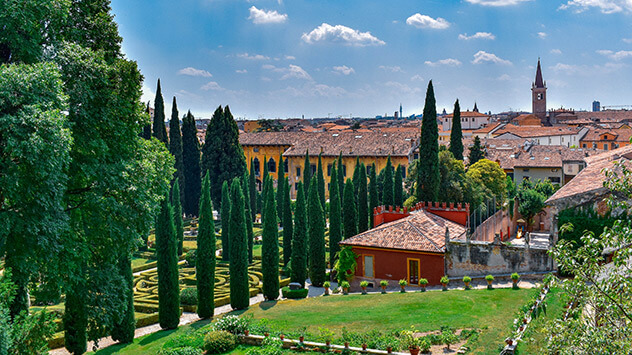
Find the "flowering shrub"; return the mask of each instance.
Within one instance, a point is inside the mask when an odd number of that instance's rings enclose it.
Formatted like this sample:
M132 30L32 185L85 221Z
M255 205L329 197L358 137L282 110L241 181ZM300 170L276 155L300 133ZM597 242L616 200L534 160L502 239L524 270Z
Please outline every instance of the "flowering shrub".
M248 331L249 322L247 319L238 317L233 315L228 315L217 320L212 328L217 331L226 331L233 334L243 334L247 329Z

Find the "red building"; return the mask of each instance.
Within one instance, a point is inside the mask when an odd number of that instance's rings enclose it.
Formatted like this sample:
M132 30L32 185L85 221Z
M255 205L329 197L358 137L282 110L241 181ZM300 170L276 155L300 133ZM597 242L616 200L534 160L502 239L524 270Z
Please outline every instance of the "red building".
M446 240L455 239L465 239L466 227L469 211L469 205L439 204L431 204L419 203L410 210L379 207L374 210L374 220L377 227L341 242L341 246L351 246L353 250L358 256L354 283L364 280L373 283L373 287L379 287L379 280L395 280L406 279L410 285L417 285L420 278L427 278L430 285L438 285L441 277L445 274L445 250Z

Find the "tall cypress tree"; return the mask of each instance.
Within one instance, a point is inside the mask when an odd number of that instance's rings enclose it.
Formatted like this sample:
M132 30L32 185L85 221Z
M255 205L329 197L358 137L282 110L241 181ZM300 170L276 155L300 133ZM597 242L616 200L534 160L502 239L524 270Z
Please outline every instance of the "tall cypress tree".
M385 206L394 206L393 185L393 169L391 161L390 154L387 159L387 162L383 172L384 174L383 189L382 204Z
M225 261L230 261L231 254L230 251L230 243L231 241L229 224L231 219L231 198L230 189L227 181L224 181L222 188L222 196L221 200L227 203L222 203L220 215L221 221L222 260Z
M423 114L420 143L419 163L417 177L417 186L416 193L418 201L437 201L439 192L440 178L438 150L438 131L435 98L432 82L430 80L427 90Z
M361 164L358 175L358 182L359 186L357 194L358 206L358 234L368 230L369 226L369 222L368 218L369 214L368 209L368 199L367 182L366 169L364 165L365 164Z
M253 221L251 218L251 210L252 208L250 198L249 173L245 172L243 177L241 180L244 194L244 198L246 226L247 235L248 243L248 262L251 263L253 262L254 232L253 227Z
M272 188L272 180L268 179L266 183L269 185L267 194L264 201L264 207L262 239L262 268L263 280L262 293L267 300L274 300L278 298L279 294L279 256L278 235L277 212L276 205Z
M152 122L150 122L143 126L143 130L141 134L141 137L147 140L151 139L152 133ZM150 102L148 101L146 106L146 110L145 111L148 116L150 116Z
M175 230L173 220L173 209L169 201L169 194L167 194L162 202L160 212L158 216L155 230L156 234L156 244L158 280L159 314L159 322L162 329L173 329L177 328L180 318L180 297L177 250Z
M343 164L342 151L341 151L338 158L337 169L338 169L337 173L338 177L339 191L342 197L342 194L344 189L344 185L346 174L345 175L346 170L345 166Z
M325 192L325 184L323 168L322 161L322 153L320 153L318 158L317 173L317 182L318 192L320 197L321 205L323 209L324 212L325 210L325 203L326 199Z
M197 135L197 130L194 116L189 111L183 119L182 131L183 163L184 177L185 175L184 183L185 199L184 210L187 216L197 216L199 207L198 202L200 198L201 184L200 155L200 144Z
M130 254L125 253L118 261L119 272L125 282L126 288L125 290L126 306L124 313L119 322L115 323L111 333L112 339L121 343L133 343L136 326L134 303L134 285Z
M169 123L169 151L175 158L175 167L176 171L173 178L179 178L180 186L179 197L181 206L185 204L184 200L185 194L184 190L185 182L183 163L183 154L182 139L179 116L176 99L174 95L172 106L172 114Z
M220 105L214 113L206 130L205 141L202 151L201 169L204 174L209 173L211 185L211 195L215 206L221 206L221 187L224 181L230 182L236 177L241 178L247 169L245 157L243 150L239 142L239 131L236 123L228 106L223 109Z
M375 227L374 223L373 214L374 209L379 205L379 199L377 187L377 182L376 167L374 162L371 168L370 174L369 189L369 208L368 215L371 227Z
M179 178L176 178L173 185L171 193L171 203L173 207L174 215L174 223L176 235L177 249L177 256L182 255L183 251L184 232L183 219L182 208L180 202L180 195L179 193L180 189Z
M283 247L284 265L287 266L290 261L292 253L292 242L294 226L293 226L291 205L290 190L288 179L286 176L283 180L285 195L283 210Z
M352 180L354 185L355 191L354 193L356 197L356 202L357 202L359 186L360 186L359 180L360 176L360 167L361 169L359 158L360 157L356 156L356 163L355 163L353 175Z
M340 248L339 243L342 239L341 210L340 194L337 181L338 172L335 163L333 164L331 175L331 182L329 186L330 209L329 214L329 253L330 251L329 259L330 267L335 266L336 255Z
M454 105L453 117L450 138L450 144L449 149L457 160L463 160L463 151L464 149L462 139L462 130L460 109L459 100L457 99Z
M474 164L485 157L485 153L483 151L481 144L481 142L478 136L475 136L473 144L473 146L469 148L468 165L470 166Z
M309 185L311 181L311 165L309 157L309 152L307 149L304 162L303 181L303 183L306 191L309 191Z
M161 86L160 79L158 79L157 88L154 106L153 134L158 140L162 142L168 147L168 140L165 123L164 100L161 91Z
M294 232L292 240L291 273L291 281L299 283L304 287L307 276L307 255L308 251L307 222L307 215L304 191L302 182L299 182L298 184L294 218Z
M318 182L316 177L313 177L310 186L308 202L308 227L309 249L309 274L312 285L319 287L323 285L326 277L325 242L325 226L324 215L318 191Z
M235 178L231 184L231 201L229 229L230 229L230 260L231 260L229 269L230 275L230 298L232 309L244 309L249 307L249 288L248 265L248 250L247 235L245 225L244 198L242 193L239 179Z
M402 167L400 164L395 171L393 187L393 193L394 205L402 207L403 205L403 183Z
M281 172L282 162L282 157L280 154L279 158L279 162L277 172L277 189L276 202L277 216L279 217L282 227L283 223L282 216L283 206L285 199L284 185L283 182L285 175Z
M204 319L211 318L214 314L214 296L216 257L216 239L213 215L213 211L210 194L210 180L208 174L204 177L199 210L200 211L197 241L196 274L198 303L197 312L200 317Z
M253 222L256 218L256 215L258 211L257 204L257 200L256 179L256 175L254 170L254 162L252 158L250 163L249 186L250 199L251 215L251 219Z
M343 223L343 238L346 239L356 235L358 231L357 219L358 221L355 193L354 194L355 188L351 179L347 179L347 180L344 186L343 197L342 217Z

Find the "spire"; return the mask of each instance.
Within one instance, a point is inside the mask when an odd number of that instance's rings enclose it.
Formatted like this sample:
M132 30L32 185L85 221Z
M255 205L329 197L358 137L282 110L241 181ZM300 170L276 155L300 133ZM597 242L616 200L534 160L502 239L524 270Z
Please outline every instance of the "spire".
M543 82L541 67L540 62L540 58L538 58L537 70L536 73L535 84L534 84L536 88L544 88L544 80Z
M479 112L479 109L477 108L477 104L476 101L473 109L473 112Z

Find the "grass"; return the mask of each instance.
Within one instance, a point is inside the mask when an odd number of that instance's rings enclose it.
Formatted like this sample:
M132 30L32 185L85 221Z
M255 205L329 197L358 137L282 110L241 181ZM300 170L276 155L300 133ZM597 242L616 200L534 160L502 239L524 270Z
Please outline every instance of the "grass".
M565 310L564 306L568 300L565 294L558 288L552 288L547 296L546 301L545 300L547 306L546 315L542 315L531 322L521 342L518 343L518 349L521 354L531 354L546 353L544 347L546 343L546 332L544 332L544 328L548 322L554 319L561 318Z
M156 260L151 260L143 258L138 258L134 257L131 264L133 269L134 268L140 266L141 266L150 262L154 261Z

